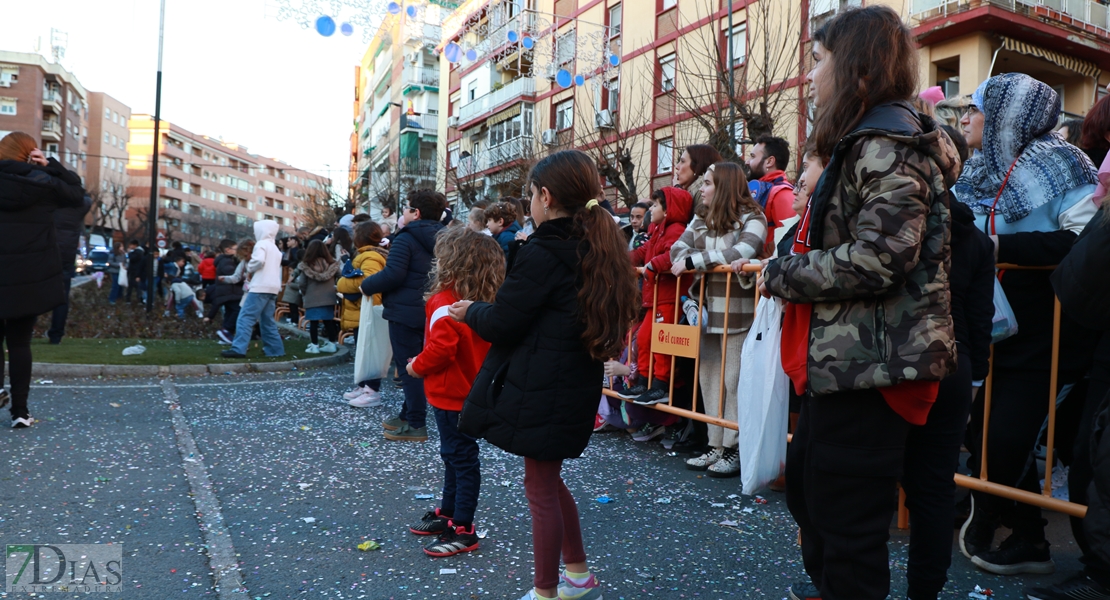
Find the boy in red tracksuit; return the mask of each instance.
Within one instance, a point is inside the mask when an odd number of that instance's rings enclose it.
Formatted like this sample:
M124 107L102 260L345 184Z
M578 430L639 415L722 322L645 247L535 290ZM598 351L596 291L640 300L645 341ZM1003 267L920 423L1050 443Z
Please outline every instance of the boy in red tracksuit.
M681 237L693 215L693 199L687 191L676 187L665 187L652 193L651 223L648 229L648 241L630 253L635 266L644 266L644 280L642 290L643 307L648 310L637 334L637 366L642 383L621 393L622 397L633 399L636 404L650 405L667 401L672 356L651 353L651 328L653 322L675 323L676 293L676 278L671 272L672 265L670 257L671 246ZM691 275L683 275L680 290L686 290L691 284ZM652 367L651 382L647 381L650 363ZM652 312L653 300L656 308Z
M422 352L409 362L407 369L409 376L424 379L424 389L428 403L432 406L440 439L440 452L445 468L442 503L439 508L429 512L409 530L416 535L439 535L438 539L423 550L430 556L444 557L478 549L478 538L473 527L480 486L479 448L476 439L458 431L459 414L491 346L463 322L458 322L448 316L450 306L461 300L492 301L504 278L505 260L502 250L494 239L463 227L447 228L438 235L435 250L436 261L426 305L425 343Z

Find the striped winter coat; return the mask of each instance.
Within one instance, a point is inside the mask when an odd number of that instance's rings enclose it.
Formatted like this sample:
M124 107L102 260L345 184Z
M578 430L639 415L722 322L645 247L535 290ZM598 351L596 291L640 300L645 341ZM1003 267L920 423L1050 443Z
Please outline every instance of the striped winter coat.
M673 263L684 261L689 269L703 271L732 262L741 258L761 258L767 233L767 222L761 210L744 214L731 231L723 235L709 231L702 217L695 217L677 242L672 245L671 258ZM718 334L724 333L733 334L746 331L753 321L755 304L752 290L754 283L752 277L733 274L716 273L708 275L704 305L709 314L704 332ZM690 289L690 298L697 298L702 275L697 275ZM726 281L732 278L729 303L726 307ZM728 311L728 328L726 333L724 317Z

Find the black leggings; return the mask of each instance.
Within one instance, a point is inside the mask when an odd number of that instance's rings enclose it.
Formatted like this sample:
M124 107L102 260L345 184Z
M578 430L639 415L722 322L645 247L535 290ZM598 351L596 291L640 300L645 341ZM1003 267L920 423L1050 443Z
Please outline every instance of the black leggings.
M31 380L32 362L31 339L36 316L32 315L13 319L0 320L0 346L6 341L10 364L11 400L11 415L13 419L29 417L27 402ZM0 384L3 380L4 362L0 356Z
M319 340L318 329L321 322L324 324L326 339L333 342L337 341L338 333L338 323L333 320L319 321L315 320L310 322L310 333L312 344L318 344Z

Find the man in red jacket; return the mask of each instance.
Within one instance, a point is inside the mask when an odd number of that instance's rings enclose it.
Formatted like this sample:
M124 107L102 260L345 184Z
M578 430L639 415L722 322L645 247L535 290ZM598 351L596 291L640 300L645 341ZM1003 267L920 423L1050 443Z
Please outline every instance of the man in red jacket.
M651 327L654 322L675 323L676 296L676 278L671 272L670 247L681 237L693 215L693 199L687 191L676 187L666 187L652 193L651 216L647 242L631 252L634 265L643 267L642 303L647 312L637 334L637 368L641 378L641 383L621 393L622 397L633 399L638 404L649 405L668 401L671 355L651 354ZM691 284L691 275L684 275L679 289L686 290ZM647 381L651 364L651 382Z
M784 169L788 166L790 154L789 142L782 138L764 135L759 137L750 152L747 164L751 173L749 187L753 197L763 209L768 225L768 230L766 251L768 256L775 250L776 230L784 227L784 223L797 217L793 207L795 196L794 187L786 178Z

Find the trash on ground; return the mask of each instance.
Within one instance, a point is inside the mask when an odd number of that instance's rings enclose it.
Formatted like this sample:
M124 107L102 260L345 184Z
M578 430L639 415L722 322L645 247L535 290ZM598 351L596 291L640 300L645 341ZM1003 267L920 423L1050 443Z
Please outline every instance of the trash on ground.
M969 594L969 598L976 600L988 600L994 598L993 591L989 588L981 588L980 586L976 585L973 591Z
M479 539L484 539L486 538L488 534L488 530L479 530L475 533Z
M442 575L447 574L456 574L457 570L453 568L441 568L440 570L440 574Z
M673 500L669 497L661 497L656 500L655 503L660 504L670 504Z
M306 523L310 523L309 524L313 523L317 520L316 519L312 517L305 517L301 519Z
M727 527L736 527L738 526L738 522L733 520L725 520L721 522L720 521L719 525Z
M727 505L724 503L711 503L711 507L716 508L723 508Z
M357 549L363 552L377 550L381 548L381 545L375 541L371 540L358 544Z
M426 493L420 493L422 494L417 494L415 495L415 499L425 500L428 499L433 499L435 495Z
M312 486L314 484L308 483L298 483L297 485L301 490L305 490Z
M146 350L145 346L140 345L136 345L125 348L122 352L122 355L126 356L139 355L143 354Z
M603 496L599 496L596 500L597 502L602 504L606 504L614 502L614 500L609 497L605 495L601 495Z

